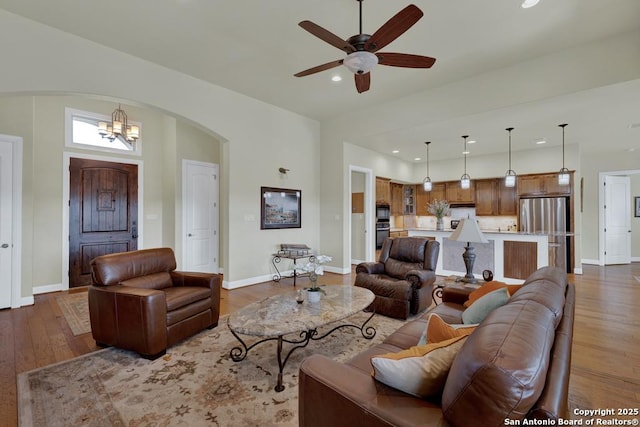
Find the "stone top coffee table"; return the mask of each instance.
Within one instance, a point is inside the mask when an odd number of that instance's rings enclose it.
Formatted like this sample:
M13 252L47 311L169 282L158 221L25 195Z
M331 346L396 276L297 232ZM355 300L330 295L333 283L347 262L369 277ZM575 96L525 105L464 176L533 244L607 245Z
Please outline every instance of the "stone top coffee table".
M237 346L230 350L231 359L237 362L245 359L249 351L254 347L266 341L277 340L277 359L279 368L278 381L275 389L278 393L283 390L282 377L283 369L289 357L296 349L306 347L310 340L321 340L341 327L353 327L360 330L364 338L371 339L375 336L376 332L372 326L366 326L374 313L360 326L348 323L340 324L323 335L318 336L317 328L346 318L364 309L372 303L375 297L373 293L367 289L348 285L331 285L322 287L326 293L318 303L310 303L306 300L301 304L297 304L295 291L273 296L258 302L253 303L230 315L227 322L230 330L243 347ZM268 337L247 346L238 334L262 337ZM282 355L283 341L293 345L283 360ZM285 335L296 333L298 338L294 339L285 338Z

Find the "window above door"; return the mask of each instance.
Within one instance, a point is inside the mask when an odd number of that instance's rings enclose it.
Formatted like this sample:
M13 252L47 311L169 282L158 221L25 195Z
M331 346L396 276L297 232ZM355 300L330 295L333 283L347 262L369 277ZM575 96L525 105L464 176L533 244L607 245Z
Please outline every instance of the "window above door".
M65 146L87 150L104 151L141 156L142 152L142 143L141 138L134 142L126 140L120 136L112 140L102 137L98 130L98 122L103 121L110 121L112 117L95 113L69 108L65 108ZM130 123L137 126L141 129L142 127L141 123L131 121Z

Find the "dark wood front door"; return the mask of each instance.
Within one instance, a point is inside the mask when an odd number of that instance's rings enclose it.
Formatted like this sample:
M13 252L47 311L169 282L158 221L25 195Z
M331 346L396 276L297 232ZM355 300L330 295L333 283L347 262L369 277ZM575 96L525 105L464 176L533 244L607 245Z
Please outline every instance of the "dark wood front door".
M137 187L138 177L138 166L134 165L75 158L70 158L70 164L69 265L69 287L87 286L91 283L90 272L90 262L95 256L137 249L137 234L138 226L137 209L138 191Z

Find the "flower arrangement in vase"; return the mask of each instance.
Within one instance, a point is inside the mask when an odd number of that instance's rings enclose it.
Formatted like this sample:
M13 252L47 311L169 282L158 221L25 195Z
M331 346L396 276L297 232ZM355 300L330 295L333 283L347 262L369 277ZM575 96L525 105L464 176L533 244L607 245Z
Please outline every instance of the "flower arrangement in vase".
M308 273L310 281L310 286L305 288L309 302L319 302L321 294L327 294L317 283L317 276L323 274L323 269L322 264L332 261L331 257L325 255L311 256L308 262L304 264L297 265L294 267L296 270Z
M447 200L442 200L434 199L434 201L428 204L428 212L434 215L437 219L436 226L436 230L440 231L444 229L443 217L450 213L450 205Z

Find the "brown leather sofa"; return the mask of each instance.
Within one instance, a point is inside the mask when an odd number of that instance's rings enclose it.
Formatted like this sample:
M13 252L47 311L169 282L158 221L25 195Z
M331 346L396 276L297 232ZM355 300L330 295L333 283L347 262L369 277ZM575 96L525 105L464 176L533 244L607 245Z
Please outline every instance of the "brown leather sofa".
M299 426L310 426L504 426L506 419L514 420L533 419L557 421L559 417L568 418L568 391L574 318L575 286L567 283L567 275L559 268L545 267L533 273L519 290L512 295L507 304L492 311L466 340L456 357L448 374L442 395L429 399L414 397L376 381L372 376L370 357L415 346L425 328L427 315L434 312L460 323L466 292L443 290L443 302L419 318L403 326L381 343L363 352L346 363L340 363L320 355L312 355L302 362L299 379Z
M176 263L173 251L169 248L159 248L104 255L91 260L92 285L88 289L91 328L93 337L99 346L112 346L135 351L144 357L153 359L165 354L166 348L206 328L214 328L218 323L219 315L221 277L216 274L175 271Z
M416 314L428 308L431 303L431 297L436 277L435 273L439 250L439 245L437 241L419 237L386 238L381 249L378 262L359 263L356 268L356 277L354 285L371 290L375 295L375 299L370 308L377 313L396 318L405 319L411 314Z

